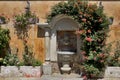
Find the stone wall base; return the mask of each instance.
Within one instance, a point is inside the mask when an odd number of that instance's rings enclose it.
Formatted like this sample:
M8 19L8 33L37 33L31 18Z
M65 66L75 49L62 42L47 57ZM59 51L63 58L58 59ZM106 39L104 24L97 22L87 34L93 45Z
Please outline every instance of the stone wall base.
M35 77L36 78L41 77L42 73L42 71L41 66L35 66L37 67L29 66L19 66L21 67L13 66L1 66L0 77L1 78L5 78L18 77L27 77L25 78ZM1 80L1 79L0 78L0 80Z

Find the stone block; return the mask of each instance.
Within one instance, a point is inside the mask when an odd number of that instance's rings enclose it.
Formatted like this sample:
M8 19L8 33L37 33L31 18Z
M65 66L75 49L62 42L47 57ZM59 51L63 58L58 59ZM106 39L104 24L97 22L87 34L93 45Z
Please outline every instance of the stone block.
M23 77L40 77L42 73L42 71L41 66L35 66L37 67L29 66L20 66L20 71L23 75Z
M19 71L17 66L1 66L1 70L0 77L14 77L12 76L17 77L21 77L22 75Z
M43 66L43 74L46 75L51 75L52 73L52 67L50 63L44 63Z
M119 80L120 78L120 67L107 67L105 71L105 77L104 75L105 79L106 80Z

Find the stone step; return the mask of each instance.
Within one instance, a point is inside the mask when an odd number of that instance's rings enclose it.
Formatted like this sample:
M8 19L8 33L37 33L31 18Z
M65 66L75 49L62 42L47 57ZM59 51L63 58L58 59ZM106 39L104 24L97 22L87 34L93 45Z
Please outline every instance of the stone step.
M63 75L59 74L55 74L51 75L44 75L39 79L42 80L83 80L83 79L82 77L81 79L79 75L71 74L70 75L66 74Z
M69 78L57 77L47 75L43 75L40 79L41 80L83 80L83 78Z
M10 78L0 78L0 80L42 80L39 78L23 78L14 77Z

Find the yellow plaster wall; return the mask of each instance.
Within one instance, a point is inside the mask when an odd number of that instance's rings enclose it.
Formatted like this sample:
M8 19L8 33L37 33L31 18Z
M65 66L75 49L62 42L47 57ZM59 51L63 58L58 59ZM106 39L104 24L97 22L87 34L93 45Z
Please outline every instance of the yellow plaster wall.
M8 28L10 31L11 40L10 41L10 47L11 45L13 49L16 47L20 48L19 49L19 57L21 58L23 51L23 45L21 40L17 38L15 31L15 30L12 23L13 17L14 15L19 14L24 12L26 4L26 1L0 1L0 15L3 15L9 18L10 18L10 22L8 24L4 25L1 25L5 28ZM109 31L110 37L108 37L107 42L107 43L112 42L118 39L120 39L120 8L119 4L120 6L120 1L103 1L104 11L107 16L113 16L114 18L113 26L112 24L110 27L110 33ZM30 1L31 7L31 11L35 13L39 18L40 19L40 23L42 23L46 22L46 15L49 13L52 6L59 2L60 1ZM35 25L31 25L34 26L29 32L30 37L28 41L29 43L33 45L34 49L33 49L36 54L35 56L40 60L44 61L45 55L44 42L44 38L42 37L37 37L37 35L38 27ZM92 2L98 4L99 1L96 1Z

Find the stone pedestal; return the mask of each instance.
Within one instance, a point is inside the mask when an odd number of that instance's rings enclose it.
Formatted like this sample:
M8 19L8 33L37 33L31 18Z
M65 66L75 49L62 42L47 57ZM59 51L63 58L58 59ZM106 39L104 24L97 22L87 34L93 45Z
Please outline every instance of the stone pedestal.
M52 65L50 63L46 62L43 64L43 74L46 75L51 75L52 73Z

